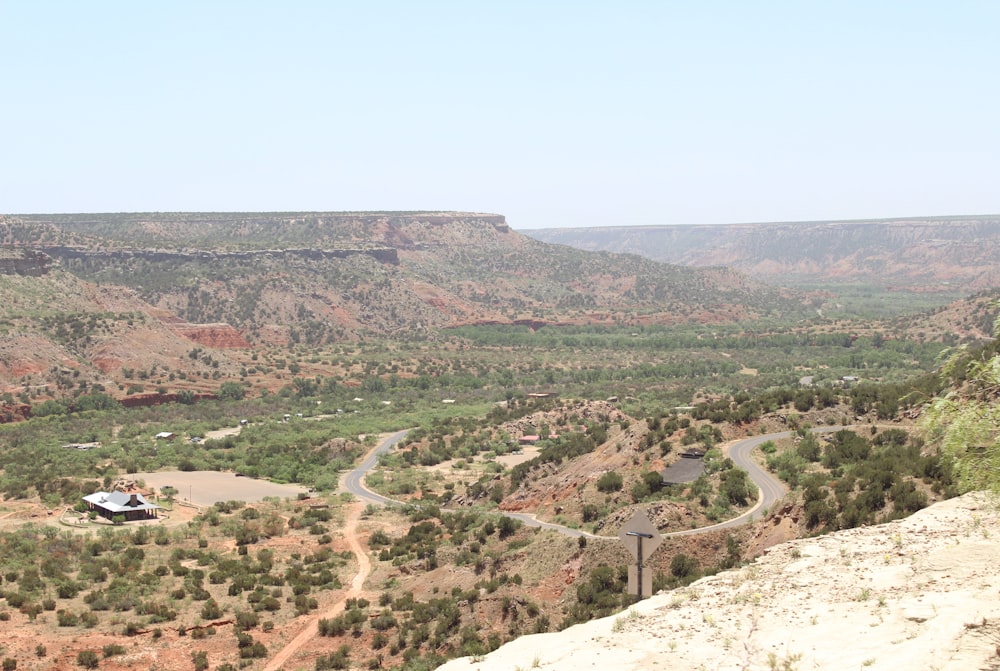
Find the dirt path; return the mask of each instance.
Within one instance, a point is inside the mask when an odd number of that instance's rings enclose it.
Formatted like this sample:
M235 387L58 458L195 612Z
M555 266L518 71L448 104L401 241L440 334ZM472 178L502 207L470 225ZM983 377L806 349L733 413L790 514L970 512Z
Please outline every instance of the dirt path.
M332 618L344 612L347 599L359 597L362 593L364 583L371 571L371 562L357 535L357 527L365 504L359 501L349 505L344 531L344 537L358 561L358 572L354 577L350 587L335 604L324 612L312 616L304 628L264 666L264 671L282 671L291 657L318 634L318 620Z

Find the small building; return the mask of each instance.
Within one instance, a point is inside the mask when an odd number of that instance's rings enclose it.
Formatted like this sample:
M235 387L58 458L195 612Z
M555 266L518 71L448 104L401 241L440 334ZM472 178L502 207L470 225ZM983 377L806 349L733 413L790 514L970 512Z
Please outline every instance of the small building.
M150 503L140 493L128 493L117 491L108 493L101 491L82 497L88 505L89 509L110 520L117 515L122 515L125 521L135 521L151 519L155 519L160 506Z
M86 450L100 448L102 444L99 442L89 442L85 443L69 443L61 446L66 449L71 449Z
M175 435L173 432L163 431L156 434L154 438L161 440L170 440L174 439Z
M539 435L522 435L518 440L519 443L523 445L528 444L533 444L537 442L541 439Z

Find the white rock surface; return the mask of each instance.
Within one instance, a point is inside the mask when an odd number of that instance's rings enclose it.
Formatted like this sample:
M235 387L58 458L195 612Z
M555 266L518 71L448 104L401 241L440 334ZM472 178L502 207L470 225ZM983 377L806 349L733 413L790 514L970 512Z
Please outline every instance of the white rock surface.
M525 636L483 657L456 659L440 667L441 671L616 670L774 670L969 671L1000 668L1000 518L996 501L978 493L936 504L902 521L790 542L774 548L750 565L705 578L686 588L660 593L617 615L572 627L562 632ZM669 552L669 541L659 551Z

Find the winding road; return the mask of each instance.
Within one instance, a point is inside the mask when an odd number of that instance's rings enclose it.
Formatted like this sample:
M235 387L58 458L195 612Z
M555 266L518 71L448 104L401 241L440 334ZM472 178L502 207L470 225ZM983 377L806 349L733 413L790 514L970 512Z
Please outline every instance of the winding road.
M758 501L751 509L735 518L709 526L661 534L665 537L694 535L748 524L759 511L769 509L786 494L787 488L777 479L758 465L752 455L753 450L769 440L778 440L792 436L792 430L737 440L723 447L724 452L731 458L736 466L745 470L759 490ZM343 488L363 501L385 505L404 505L405 502L393 500L369 490L363 483L367 473L376 466L379 456L393 449L409 432L405 430L390 435L365 457L361 464L343 478ZM602 536L557 524L541 521L532 514L500 511L503 515L520 521L528 526L549 529L570 537L582 537L598 539L617 539L617 536ZM833 432L845 428L841 426L813 427L815 433Z
M362 500L371 503L386 505L403 505L403 502L397 501L378 494L367 488L364 483L365 478L378 462L379 457L392 449L408 434L408 430L403 430L390 435L382 440L376 448L369 452L358 466L343 477L341 484L342 488Z
M317 636L319 619L336 617L345 610L347 600L362 595L364 583L371 571L371 562L357 535L357 526L366 503L384 505L402 505L406 504L373 492L364 485L364 478L377 464L380 456L394 448L409 432L405 430L389 435L370 451L356 468L342 476L340 484L342 490L349 492L360 500L349 505L343 534L359 565L350 587L337 602L322 613L312 615L295 637L273 656L264 667L264 671L280 671L287 668L293 657L307 643ZM770 508L788 491L778 480L759 467L752 457L752 451L766 441L786 438L792 435L791 430L739 440L723 448L735 465L746 470L759 490L758 503L747 512L735 518L711 526L662 534L666 537L692 535L746 524L752 520L757 511ZM601 536L556 524L541 521L529 514L500 512L529 526L549 529L570 537L613 539L618 537ZM831 432L844 427L817 427L813 432Z

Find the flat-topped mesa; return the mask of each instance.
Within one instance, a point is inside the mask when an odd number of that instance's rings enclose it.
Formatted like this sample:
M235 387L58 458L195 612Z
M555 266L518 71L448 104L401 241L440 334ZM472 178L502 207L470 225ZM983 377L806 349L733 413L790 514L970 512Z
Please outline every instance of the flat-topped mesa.
M473 213L451 212L447 213L420 213L397 216L390 216L390 221L397 219L407 222L421 222L436 225L446 225L452 222L473 220L492 225L497 231L505 233L510 230L504 215Z
M367 255L384 264L395 265L399 263L397 250L390 247L368 247L333 249L312 249L306 248L233 251L174 251L143 249L124 249L102 250L87 249L82 247L49 245L43 247L46 253L52 257L63 259L142 259L151 261L226 260L252 260L263 257L296 256L309 259L344 258L356 255Z
M0 248L0 275L13 275L38 277L48 273L53 264L53 259L49 255L35 250L23 249Z

